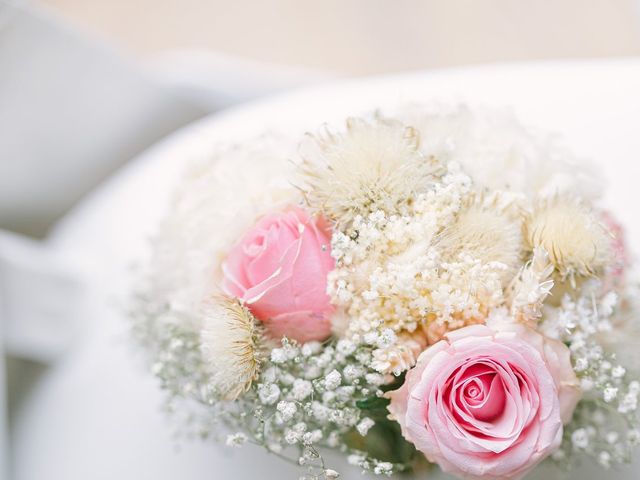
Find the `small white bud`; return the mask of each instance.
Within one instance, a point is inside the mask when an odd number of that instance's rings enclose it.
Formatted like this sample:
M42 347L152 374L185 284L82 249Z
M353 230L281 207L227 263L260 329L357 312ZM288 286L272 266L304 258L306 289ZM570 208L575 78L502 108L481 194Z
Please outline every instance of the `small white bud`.
M245 434L241 432L238 432L233 434L229 434L226 439L226 445L228 446L235 447L239 447L243 446L246 442L248 438Z
M324 380L324 385L327 390L335 390L341 383L342 378L340 373L334 369L328 374L326 376Z
M618 393L618 389L614 387L606 387L603 392L603 397L604 401L608 403L612 401L616 398Z
M375 423L371 418L365 417L367 418L364 418L358 423L356 428L360 435L365 436L366 436L368 432L375 424Z

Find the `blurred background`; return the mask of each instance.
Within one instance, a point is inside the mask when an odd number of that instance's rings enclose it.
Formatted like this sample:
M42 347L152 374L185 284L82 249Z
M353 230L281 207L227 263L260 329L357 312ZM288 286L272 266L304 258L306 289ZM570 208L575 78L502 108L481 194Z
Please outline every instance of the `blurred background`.
M269 94L348 77L508 62L631 57L640 55L640 0L232 0L0 0L0 470L9 476L14 427L22 405L53 365L64 360L65 353L81 331L82 315L65 300L83 288L74 271L49 241L53 227L87 195L150 145L183 125L231 106Z
M635 55L640 52L640 0L328 0L318 1L278 0L257 1L189 0L158 1L148 0L43 0L45 4L75 24L115 42L141 60L175 49L200 49L286 65L293 65L351 75L375 74L405 70L515 60Z

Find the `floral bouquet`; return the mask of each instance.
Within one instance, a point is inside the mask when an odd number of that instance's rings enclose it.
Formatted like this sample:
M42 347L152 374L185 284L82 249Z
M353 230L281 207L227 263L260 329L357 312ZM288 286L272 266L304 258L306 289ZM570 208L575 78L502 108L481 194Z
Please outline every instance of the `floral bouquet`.
M302 479L336 479L340 474L327 463L326 450L334 449L359 469L378 475L423 471L433 465L465 479L519 479L545 459L567 469L587 456L606 468L630 459L632 447L640 442L637 411L640 382L634 380L637 294L621 226L600 203L600 178L583 162L578 162L550 135L526 129L507 113L464 107L410 107L385 115L378 113L296 139L269 134L242 145L217 146L214 153L192 162L153 241L152 253L133 315L135 333L149 354L151 368L168 394L167 406L187 432L209 438L224 438L231 447L254 444L301 467Z

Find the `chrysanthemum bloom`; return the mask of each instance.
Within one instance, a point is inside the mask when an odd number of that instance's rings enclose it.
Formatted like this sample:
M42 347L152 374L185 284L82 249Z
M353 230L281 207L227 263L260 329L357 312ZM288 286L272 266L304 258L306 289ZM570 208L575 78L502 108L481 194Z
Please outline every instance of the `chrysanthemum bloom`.
M520 324L509 324L498 332L484 325L469 326L446 334L444 340L430 347L421 355L415 368L409 371L401 388L390 393L390 413L400 423L404 437L445 471L467 478L490 479L511 479L523 476L560 445L564 424L569 421L580 396L577 379L572 369L568 347L560 342L550 340Z
M201 348L203 357L211 373L210 384L216 394L226 400L234 400L247 391L258 375L265 348L263 335L264 330L249 311L241 305L238 300L222 296L217 296L207 301L202 305L201 312L203 319L203 328L201 334Z
M330 234L323 219L319 217L311 217L299 208L292 208L286 211L263 216L232 248L222 266L224 275L224 289L226 293L240 299L258 319L262 321L271 335L278 338L284 336L303 342L314 340L323 340L331 334L330 315L334 310L327 292L327 274L336 266L330 251Z

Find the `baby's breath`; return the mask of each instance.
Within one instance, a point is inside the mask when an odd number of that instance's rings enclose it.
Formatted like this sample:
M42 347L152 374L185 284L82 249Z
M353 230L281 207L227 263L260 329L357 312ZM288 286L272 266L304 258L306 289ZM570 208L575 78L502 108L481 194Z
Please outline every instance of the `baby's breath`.
M600 281L594 280L582 286L581 295L576 299L566 294L558 307L547 306L541 328L547 335L563 340L569 345L575 371L581 382L583 398L577 406L571 423L565 427L564 440L561 449L560 459L564 465L569 461L577 462L580 453L591 457L605 469L616 464L629 462L631 453L637 442L635 435L640 427L640 418L638 414L638 398L640 394L640 384L637 380L630 378L625 367L617 363L616 354L608 353L599 342L600 335L611 330L613 317L619 307L618 295L612 292L602 294Z

